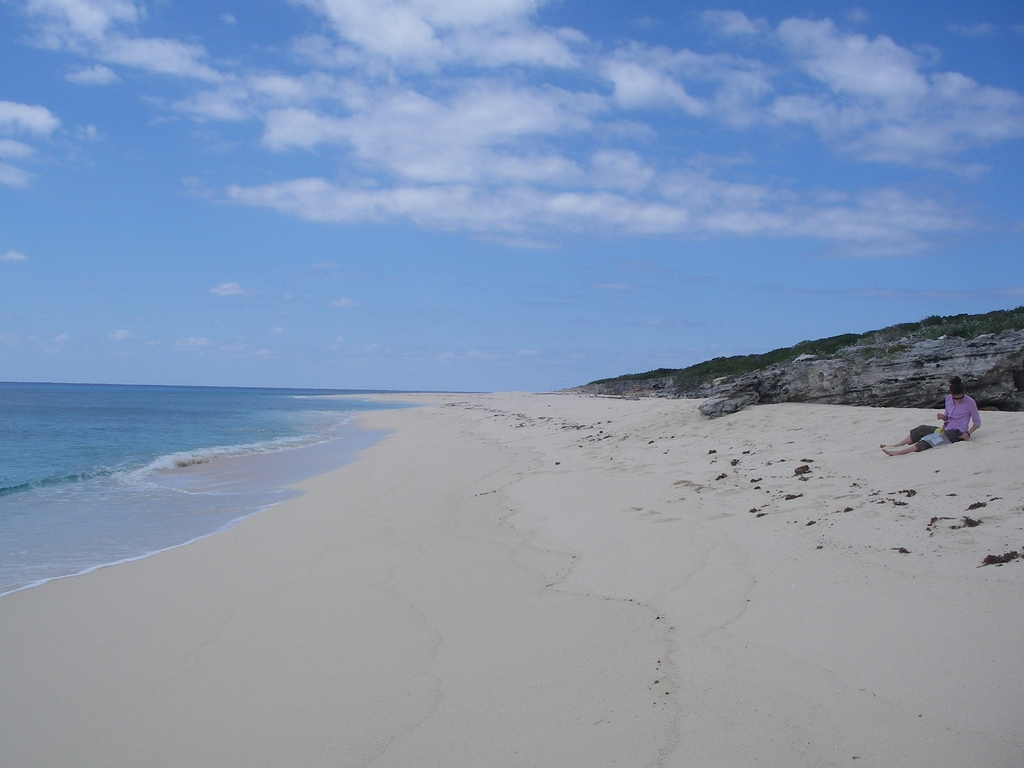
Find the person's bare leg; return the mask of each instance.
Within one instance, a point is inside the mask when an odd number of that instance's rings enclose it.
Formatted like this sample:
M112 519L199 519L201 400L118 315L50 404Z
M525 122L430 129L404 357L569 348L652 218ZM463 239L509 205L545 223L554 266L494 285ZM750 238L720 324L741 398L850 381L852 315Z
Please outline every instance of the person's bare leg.
M893 450L886 446L882 446L883 452L890 456L895 456L904 455L918 451L918 445L914 444L898 450Z
M911 445L912 441L909 435L898 443L894 444L880 444L880 447L884 450L887 448L892 448Z

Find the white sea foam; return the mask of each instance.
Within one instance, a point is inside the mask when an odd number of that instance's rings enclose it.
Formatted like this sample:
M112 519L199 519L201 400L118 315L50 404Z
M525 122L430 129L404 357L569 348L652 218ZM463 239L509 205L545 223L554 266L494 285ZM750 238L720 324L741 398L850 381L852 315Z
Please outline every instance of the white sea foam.
M259 454L274 453L325 443L333 439L333 433L352 422L356 416L347 415L331 425L330 429L319 433L290 437L281 437L265 441L242 444L214 446L195 450L178 452L162 455L140 468L120 474L132 480L136 480L150 473L172 471L210 463L223 459L235 458Z
M103 385L0 385L0 533L0 595L160 553L217 533L298 493L287 486L345 463L364 441L349 425L359 409L386 407L347 398L326 400L319 393L174 387L115 387ZM189 444L201 447L174 451L175 447Z

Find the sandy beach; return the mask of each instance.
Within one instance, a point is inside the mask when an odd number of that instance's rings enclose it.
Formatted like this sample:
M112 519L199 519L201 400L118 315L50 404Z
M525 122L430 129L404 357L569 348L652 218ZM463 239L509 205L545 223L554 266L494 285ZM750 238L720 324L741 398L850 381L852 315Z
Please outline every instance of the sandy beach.
M755 407L711 422L698 414L696 401L611 399L564 394L406 396L421 407L365 414L360 424L391 432L351 464L300 484L305 493L222 533L155 556L0 597L0 767L44 766L780 766L1014 767L1024 766L1024 560L982 567L985 556L1024 550L1024 413L987 413L973 441L890 459L877 448L934 419L934 412L789 404Z

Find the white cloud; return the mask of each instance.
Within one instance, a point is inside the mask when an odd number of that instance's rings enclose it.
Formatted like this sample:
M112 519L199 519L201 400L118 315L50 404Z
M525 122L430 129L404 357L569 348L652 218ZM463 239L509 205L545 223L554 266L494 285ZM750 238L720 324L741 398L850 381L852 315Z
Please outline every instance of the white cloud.
M285 104L307 102L313 97L319 95L328 96L336 86L334 79L325 75L314 74L306 77L298 77L275 74L264 74L251 77L248 82L248 86L254 94L267 98L273 102Z
M319 114L309 109L290 108L269 112L263 142L271 149L310 148L326 143L348 144L359 160L403 178L426 182L466 182L505 180L550 183L581 175L574 163L551 151L538 150L537 140L567 135L590 128L590 115L605 108L603 100L590 94L577 94L553 88L544 89L516 88L480 81L442 101L409 90L397 91L373 98L351 96L349 103L356 113L344 118Z
M20 169L5 163L0 163L0 183L15 188L25 188L34 176Z
M373 2L369 0L357 0L350 2L343 0L306 0L304 4L318 11L329 19L340 37L369 53L395 60L430 62L442 57L441 46L430 23L409 4L398 2Z
M970 24L951 24L947 27L950 32L967 37L980 37L989 36L996 33L999 29L993 24L985 22Z
M202 46L171 39L151 38L131 38L119 35L112 35L96 48L95 55L102 61L136 67L151 72L201 80L208 82L218 82L224 79L222 75L201 61L207 56Z
M38 24L38 44L55 49L65 49L82 55L91 56L101 62L130 66L151 72L218 83L223 78L221 74L205 63L206 50L198 44L172 39L135 36L137 24L144 18L144 10L130 0L28 0L26 11ZM94 66L69 75L67 79L80 84L107 84L113 74L108 68Z
M220 296L229 296L244 295L248 292L241 288L239 284L234 282L224 282L210 289L208 293Z
M363 62L360 52L351 47L343 45L337 45L326 36L318 34L309 34L294 38L291 43L291 51L297 59L325 70L343 70L355 68Z
M133 338L134 336L128 330L119 329L108 335L108 339L114 342L118 342Z
M717 118L734 127L745 127L760 120L760 101L772 91L767 67L758 61L721 54L705 55L688 50L672 51L664 47L648 48L635 44L618 50L601 61L599 72L614 85L613 99L621 108L633 110L655 110L676 106L694 118Z
M0 134L27 134L36 138L48 138L60 125L60 121L46 108L40 105L32 105L8 101L0 101ZM0 184L15 188L26 188L34 177L31 173L8 163L0 162ZM34 154L34 148L22 142L11 139L0 139L0 158L15 159L24 159Z
M190 115L197 120L240 121L253 117L254 112L250 104L251 97L249 91L237 83L228 83L211 90L201 91L175 103L174 107L177 111Z
M918 71L921 61L917 55L895 44L891 38L881 35L872 41L862 34L842 35L830 20L814 21L803 19L787 19L779 25L777 32L779 38L793 54L798 65L814 78L826 84L835 92L867 96L893 102L918 99L928 92L927 78Z
M983 85L957 72L924 74L925 60L882 35L870 41L865 35L843 35L832 22L789 19L779 25L778 36L794 57L797 66L828 89L817 93L779 95L768 110L780 122L802 122L811 125L826 141L865 159L927 166L950 165L949 157L979 144L1024 136L1024 98L1017 92Z
M320 179L305 179L255 187L231 187L228 198L243 204L263 207L315 221L340 223L405 219L434 229L460 229L473 232L517 232L551 228L567 231L645 234L718 235L749 237L813 237L846 245L852 254L866 255L917 252L934 237L965 229L973 222L929 199L916 198L896 190L877 190L852 198L841 193L806 198L786 190L716 180L706 173L678 172L656 180L657 195L640 199L617 193L598 191L543 191L524 187L486 192L466 185L440 185L373 190L343 187Z
M590 178L595 187L609 189L618 189L631 193L638 193L649 185L655 176L654 170L647 166L638 154L630 150L618 150L606 149L594 153L590 159Z
M856 24L863 24L870 20L870 16L867 11L860 7L853 7L846 12L846 17L849 22Z
M338 299L331 301L330 306L338 308L353 308L359 306L361 304L347 297L343 297Z
M583 41L573 35L533 29L521 29L484 32L476 29L462 32L452 37L450 47L454 58L468 60L479 66L490 67L499 67L507 65L524 65L538 67L575 68L580 62L567 43Z
M0 261L16 262L19 261L26 261L27 257L21 253L13 250L9 250L4 253L0 253Z
M265 146L274 150L283 150L292 148L311 149L322 143L335 143L347 137L347 122L339 118L321 115L309 109L290 107L269 112L265 118L265 128L262 141Z
M28 157L33 154L35 150L31 147L23 143L9 139L0 139L0 158L17 159Z
M624 109L644 109L668 106L676 106L692 116L703 116L708 110L707 106L700 100L688 94L683 86L665 72L643 65L637 61L613 60L604 62L603 73L614 85L614 99Z
M335 103L346 91L348 85L327 74L314 72L303 76L289 76L278 74L260 74L241 78L237 77L225 78L213 89L197 92L175 103L174 108L199 120L220 120L235 121L248 119L262 115L266 120L277 110L294 105L306 105L317 99L325 99Z
M748 35L757 35L767 30L767 23L762 19L752 20L743 13L738 11L719 11L709 10L702 13L701 18L707 23L715 27L723 34L727 36Z
M537 139L549 136L561 140L575 132L591 135L611 105L635 112L673 108L699 119L717 119L739 130L770 121L808 123L830 145L865 159L952 167L947 158L974 145L1023 135L1024 114L1019 93L986 87L955 73L926 75L927 60L886 37L842 34L830 20L786 19L775 32L793 66L806 75L812 87L787 82L785 90L771 81L779 75L759 60L631 45L592 60L590 65L613 85L612 103L591 93L550 88L513 87L476 77L463 78L453 92L429 95L396 85L359 85L357 78L313 89L299 79L268 75L245 84L252 97L292 103L266 111L263 144L276 151L334 145L347 148L372 178L380 171L417 183L518 183L554 185L580 183L586 175L575 159L539 146ZM347 44L389 55L415 57L437 45L433 66L456 54L458 33L470 29L478 40L489 29L534 31L527 20L536 4L518 1L468 11L443 2L389 2L310 0L304 4L329 17ZM768 27L740 12L704 13L704 19L729 35L762 35ZM332 91L341 103L337 114L311 103ZM371 20L385 17L405 20L390 31L372 28ZM387 48L401 39L400 53ZM560 30L560 39L576 39ZM360 63L348 56L349 67Z
M536 29L528 20L542 0L291 0L317 12L328 20L343 43L361 51L364 56L381 59L402 67L429 70L443 63L469 61L485 66L520 64L535 66L572 66L577 62L568 44L582 41L579 33Z
M608 53L585 52L591 83L611 85L610 97L584 85L572 90L463 67L453 79L434 78L430 91L403 73L403 67L427 69L453 65L499 66L464 48L460 35L472 33L480 40L525 40L538 31L574 46L588 43L584 37L530 26L530 2L465 7L437 0L368 3L361 0L302 0L332 20L342 45L311 35L296 45L324 67L349 69L344 79L261 75L244 83L254 110L264 109L263 146L276 152L330 148L346 183L315 177L226 189L231 200L317 221L344 222L407 220L430 228L468 230L490 238L528 240L547 230L821 238L863 253L913 252L938 235L971 226L970 220L929 199L892 190L802 196L782 187L725 181L697 171L659 168L638 138L656 142L657 133L640 122L649 111L680 110L694 120L695 132L713 120L735 129L766 132L786 123L809 124L830 147L866 160L952 167L952 155L979 144L1024 135L1021 95L1012 91L986 87L958 73L928 73L935 61L899 45L890 38L841 33L830 20L787 19L772 33L765 21L736 12L707 12L702 18L726 36L743 36L782 51L782 62L629 44ZM506 61L541 66L520 52ZM544 66L573 66L555 57ZM388 59L395 68L380 67L376 57ZM387 30L378 23L386 17L395 23ZM981 172L976 163L958 172Z
M0 101L0 130L11 132L16 131L23 131L39 136L48 136L60 125L60 121L45 107L38 105L30 105L7 101Z
M87 125L85 126L78 126L76 129L76 136L81 139L88 141L98 141L105 138L94 125Z
M173 345L176 349L199 348L209 346L211 343L209 339L198 337L189 337L176 340Z
M630 198L623 195L604 192L562 192L547 197L543 202L543 218L576 231L619 231L635 234L658 234L683 233L690 230L692 214L685 206L657 200L644 199L640 200Z
M130 0L28 0L26 7L28 13L42 18L44 39L53 47L57 47L71 39L98 40L102 39L110 27L117 23L126 23L133 24L139 20L142 11Z
M70 82L77 85L92 86L99 86L108 85L120 81L120 78L108 67L101 65L95 65L91 67L76 69L66 75L65 79Z
M268 208L314 221L343 223L386 220L405 218L424 226L443 229L465 229L478 232L496 231L513 231L520 228L523 218L538 213L538 194L526 188L504 192L476 189L468 185L405 186L386 189L371 189L343 187L319 178L308 178L252 187L231 186L227 191L229 199L239 203Z
M700 19L720 35L713 42L748 54L706 53L626 42L610 50L593 44L579 31L543 27L534 16L545 0L289 0L317 14L323 32L292 39L288 72L211 58L198 41L140 36L146 14L140 2L125 0L26 0L42 43L93 59L67 77L78 84L104 84L118 78L103 62L194 81L165 105L198 121L262 121L261 146L273 152L317 152L310 177L227 187L228 199L316 221L351 222L407 220L433 229L459 229L521 243L546 239L550 230L819 238L879 250L886 239L902 252L912 251L937 234L968 226L965 219L923 197L884 190L826 196L795 193L783 184L737 183L712 174L750 179L758 169L699 171L685 159L709 150L715 132L748 131L740 138L755 146L773 130L805 125L829 148L853 158L982 172L978 163L956 167L956 154L982 144L1024 136L1024 99L1015 91L987 87L957 72L934 72L937 60L886 37L848 34L828 20L786 19L773 31L764 20L736 11L705 11ZM45 108L0 101L0 129L48 137L60 123ZM32 177L11 165L0 165L0 183L24 187ZM0 158L17 159L32 153L27 143L0 139ZM247 294L237 283L221 283L209 293L224 296ZM280 167L290 159L279 155L269 167Z

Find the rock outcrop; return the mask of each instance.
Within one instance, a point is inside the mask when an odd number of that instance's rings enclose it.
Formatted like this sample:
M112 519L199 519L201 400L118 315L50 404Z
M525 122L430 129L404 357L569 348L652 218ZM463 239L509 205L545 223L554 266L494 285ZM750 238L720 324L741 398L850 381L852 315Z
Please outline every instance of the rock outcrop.
M792 402L941 409L951 376L960 376L979 407L1019 411L1024 410L1024 331L1005 331L997 335L989 333L970 340L953 337L934 339L907 337L884 348L848 347L825 359L805 355L787 363L774 365L727 380L722 380L688 391L675 390L671 378L614 382L618 391L601 391L592 384L580 389L604 394L706 398L700 409L706 416L713 417L735 412L750 404Z
M676 398L689 395L681 395L677 388L673 376L656 378L628 379L625 378L598 382L573 388L569 391L582 392L606 396L631 398L642 397L663 397Z
M759 401L757 392L749 391L747 392L740 392L730 395L724 395L712 396L699 406L698 410L704 415L710 418L714 418L736 412Z

